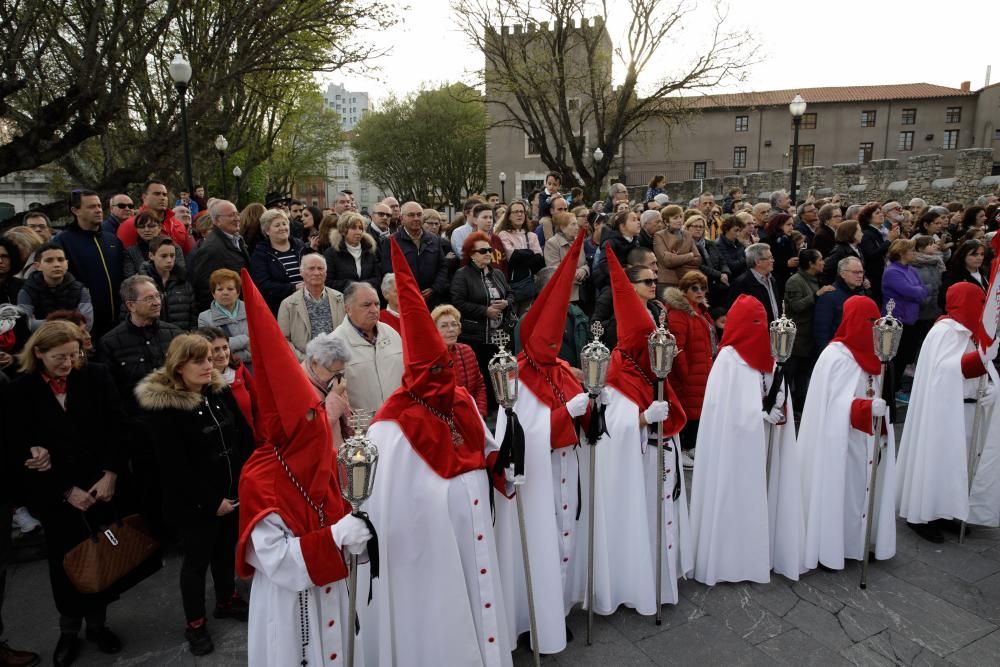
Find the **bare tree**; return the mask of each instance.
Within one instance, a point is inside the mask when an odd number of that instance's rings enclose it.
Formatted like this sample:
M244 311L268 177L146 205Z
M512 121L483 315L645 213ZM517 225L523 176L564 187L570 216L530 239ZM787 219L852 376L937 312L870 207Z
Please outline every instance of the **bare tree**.
M564 184L582 180L590 198L597 195L621 146L652 120L672 127L690 113L682 95L703 92L724 83L742 79L753 58L747 33L725 31L726 16L720 4L714 4L714 19L703 48L694 54L684 51L689 60L663 76L653 76L662 69L666 49L677 37L695 9L683 0L678 5L662 0L621 0L613 4L616 19L624 15L627 23L621 43L613 44L607 29L609 6L607 0L453 0L453 9L469 41L485 55L485 68L478 83L485 88L491 122L523 131L548 168L563 174ZM592 158L584 137L589 134L591 147L601 147L602 160Z

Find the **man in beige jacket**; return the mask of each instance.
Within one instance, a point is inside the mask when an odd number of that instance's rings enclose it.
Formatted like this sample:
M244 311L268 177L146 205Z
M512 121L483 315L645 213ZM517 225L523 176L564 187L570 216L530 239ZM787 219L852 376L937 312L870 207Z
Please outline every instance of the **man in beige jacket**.
M326 261L322 254L312 253L303 256L300 263L300 270L303 280L298 289L280 303L277 320L281 330L297 358L301 361L304 357L308 342L321 334L333 332L345 318L344 297L340 292L325 286L327 267Z

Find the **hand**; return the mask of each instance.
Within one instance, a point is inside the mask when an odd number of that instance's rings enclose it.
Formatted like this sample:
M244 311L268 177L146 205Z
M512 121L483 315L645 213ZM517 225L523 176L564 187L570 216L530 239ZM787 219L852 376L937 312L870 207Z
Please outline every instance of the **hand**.
M487 308L487 315L488 319L493 320L499 319L502 315L502 311L498 306L492 305Z
M609 387L604 387L601 391L600 395L598 400L601 405L609 405L611 400L611 393Z
M5 368L13 363L14 359L11 355L6 352L0 351L0 368Z
M429 288L421 290L421 294L425 300L431 297L433 293L433 289L432 288Z
M66 497L66 501L75 508L81 511L87 511L96 502L95 498L85 491L79 488L74 486Z
M872 401L872 417L882 417L886 416L888 407L886 401L881 398L874 398Z
M586 268L580 268L576 271L575 278L575 282L580 283L586 280L588 274Z
M764 421L774 425L778 424L785 419L783 403L776 403L770 412L761 411L762 418Z
M835 291L835 289L831 284L826 286L822 287L816 292L816 296L818 297L831 292Z
M511 465L504 469L504 474L505 480L509 483L514 483L515 479L514 467Z
M566 405L568 414L574 418L583 416L586 412L589 402L589 396L586 392L581 392L569 400Z
M28 469L40 472L45 472L51 469L51 460L49 452L45 447L33 446L29 450L33 458L27 459L24 464Z
M643 413L643 417L648 425L661 422L666 420L669 414L669 404L665 401L653 401Z
M700 261L701 257L697 252L692 252L689 255L693 261Z
M346 377L341 377L331 386L330 391L332 393L339 396L345 396L347 387L347 382Z
M348 514L335 523L331 528L333 539L338 546L348 549L350 553L357 555L362 553L371 535L366 523L358 517Z
M730 285L729 274L724 273L722 274L721 275L720 282L724 285L728 286Z
M888 233L887 238L889 241L893 241L899 238L900 234L898 225L894 224Z
M507 308L509 305L508 301L504 299L493 300L491 305L498 308L502 310Z
M871 288L871 284L869 280L870 279L865 278L863 281L862 286L865 290L870 290Z
M985 391L979 401L981 406L985 408L995 404L997 396L997 387L992 382L988 383Z
M93 485L89 491L90 495L99 501L106 502L111 500L115 493L116 482L117 474L106 470L104 476L98 482Z
M787 262L787 266L790 268L797 268L799 264L799 258L797 257L791 257Z
M216 513L216 516L224 516L232 512L237 508L233 501L223 498Z

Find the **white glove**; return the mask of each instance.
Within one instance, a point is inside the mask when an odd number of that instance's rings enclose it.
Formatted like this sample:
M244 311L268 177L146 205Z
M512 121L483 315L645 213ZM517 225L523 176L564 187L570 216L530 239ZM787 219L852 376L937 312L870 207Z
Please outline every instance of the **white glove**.
M332 535L336 544L343 548L347 548L350 553L356 555L363 553L371 534L365 522L355 516L348 514L331 527Z
M985 408L993 406L995 404L997 397L997 387L991 382L989 382L983 395L980 399L980 404Z
M566 405L568 414L574 418L583 416L586 412L589 402L589 396L586 392L581 392L569 400Z
M779 424L780 422L784 420L784 407L783 403L776 403L770 412L766 412L762 411L761 413L763 420L773 425Z
M504 469L505 480L510 483L514 483L515 479L514 467L511 465Z
M881 398L874 398L872 401L872 417L882 417L886 416L887 412L887 404L885 400Z
M599 396L599 403L602 405L609 405L611 400L611 395L609 387L604 387L601 392Z
M647 424L655 424L666 420L669 413L669 403L665 401L653 401L643 413L643 416Z

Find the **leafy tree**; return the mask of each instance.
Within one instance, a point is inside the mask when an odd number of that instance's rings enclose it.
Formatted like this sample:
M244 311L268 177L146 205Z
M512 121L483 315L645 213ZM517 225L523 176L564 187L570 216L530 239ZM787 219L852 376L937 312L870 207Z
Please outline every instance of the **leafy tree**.
M290 192L304 179L312 177L324 177L327 172L328 156L343 144L340 115L326 108L324 99L317 89L303 94L285 116L273 143L273 152L264 165L268 175L268 191Z
M379 111L367 113L357 125L351 142L363 175L382 189L391 192L401 200L415 200L429 205L447 202L458 208L467 194L482 191L485 185L485 144L486 124L485 109L480 96L475 90L461 84L452 84L433 90L425 90L401 100L389 99Z
M485 56L485 67L475 83L486 90L485 100L493 124L523 130L548 168L561 173L565 184L582 179L589 198L596 197L625 141L635 140L635 133L652 120L671 126L683 121L688 112L680 95L705 91L724 82L742 79L751 62L750 39L745 31L726 32L724 13L716 3L713 23L707 31L685 36L684 48L671 71L664 62L670 45L677 45L693 8L683 0L625 0L614 4L615 20L627 24L620 42L613 45L606 27L609 17L607 0L453 0L452 6L469 41ZM590 152L596 147L602 148L603 158L596 162ZM706 41L700 49L693 46L699 37Z

